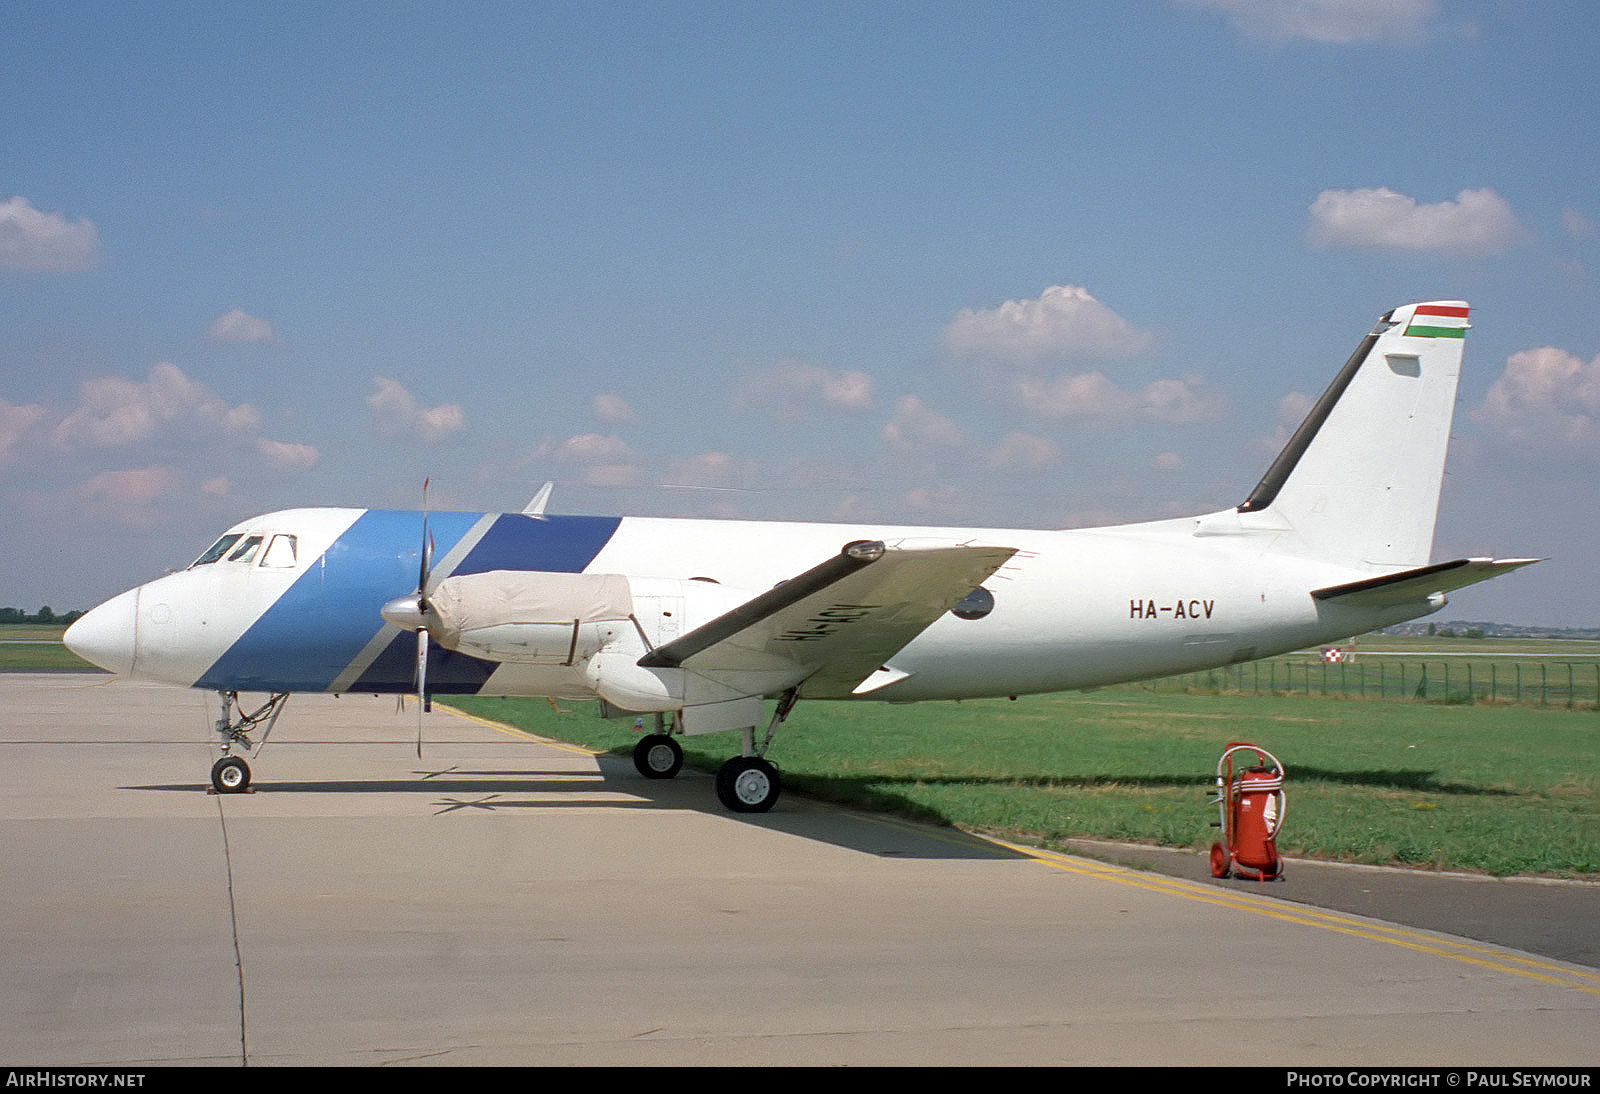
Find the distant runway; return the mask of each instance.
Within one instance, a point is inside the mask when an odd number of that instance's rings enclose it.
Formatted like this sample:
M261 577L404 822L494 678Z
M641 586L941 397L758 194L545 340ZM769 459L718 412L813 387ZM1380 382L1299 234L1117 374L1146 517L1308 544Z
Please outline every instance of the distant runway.
M637 778L629 763L527 738L438 709L426 720L425 760L415 759L415 708L397 717L392 699L293 697L255 769L258 792L224 798L207 793L211 738L202 694L85 675L0 675L0 1059L9 1065L320 1064L1313 1064L1593 1066L1600 1020L1600 968L1418 926L1421 915L1394 922L1294 901L1389 887L1389 873L1350 873L1348 886L1308 868L1273 892L1039 853L786 796L771 815L739 819L722 811L704 774L658 784ZM1592 953L1595 916L1563 933L1557 916L1547 950ZM1526 887L1479 881L1471 904L1521 900ZM1539 907L1592 908L1593 886ZM1397 892L1396 909L1443 898Z

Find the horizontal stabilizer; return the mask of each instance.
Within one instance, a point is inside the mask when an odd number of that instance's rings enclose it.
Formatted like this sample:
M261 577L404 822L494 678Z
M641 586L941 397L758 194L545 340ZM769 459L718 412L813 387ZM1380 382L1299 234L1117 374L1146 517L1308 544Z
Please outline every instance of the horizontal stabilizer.
M645 655L637 664L646 668L681 667L703 673L770 671L783 663L795 667L794 680L808 679L807 695L845 695L1014 556L1014 548L961 545L894 545L868 541L849 544L836 556Z
M1533 563L1540 559L1516 559L1498 560L1480 558L1454 560L1316 590L1310 594L1319 601L1337 601L1373 608L1425 601L1435 594L1440 594L1481 582Z

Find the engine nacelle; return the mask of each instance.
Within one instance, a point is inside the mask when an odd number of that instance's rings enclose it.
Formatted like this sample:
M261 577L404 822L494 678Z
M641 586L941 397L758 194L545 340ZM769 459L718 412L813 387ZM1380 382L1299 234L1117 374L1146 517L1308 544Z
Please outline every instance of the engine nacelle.
M661 578L630 579L622 575L515 571L493 571L446 578L428 593L425 616L410 624L427 626L434 641L446 648L496 662L579 667L596 694L615 706L638 712L677 710L689 706L728 701L750 694L738 687L709 681L677 668L644 669L636 663L647 652L745 603L754 594L708 581ZM393 611L398 626L410 622Z
M633 630L629 581L621 575L512 571L493 571L446 578L428 593L424 620L432 638L441 646L487 660L538 665L576 665Z

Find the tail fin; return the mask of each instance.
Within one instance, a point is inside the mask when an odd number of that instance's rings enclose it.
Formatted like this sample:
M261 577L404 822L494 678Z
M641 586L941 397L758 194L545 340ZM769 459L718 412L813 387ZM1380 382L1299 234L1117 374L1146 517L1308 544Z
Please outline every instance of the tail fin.
M1325 391L1238 513L1269 512L1289 530L1276 549L1355 567L1382 569L1417 567L1428 563L1466 333L1468 304L1446 301L1403 306L1383 316Z

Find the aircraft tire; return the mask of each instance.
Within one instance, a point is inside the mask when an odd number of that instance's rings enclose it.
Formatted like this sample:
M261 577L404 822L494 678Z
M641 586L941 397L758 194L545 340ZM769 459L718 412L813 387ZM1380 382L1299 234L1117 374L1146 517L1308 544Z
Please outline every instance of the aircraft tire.
M717 797L727 809L737 813L762 813L770 810L778 799L781 791L781 780L777 769L760 757L740 757L729 760L719 768L716 778Z
M633 761L638 772L647 779L670 779L678 774L684 762L683 750L669 734L652 734L640 739L633 752Z
M218 760L211 770L211 784L217 794L231 794L244 793L249 787L251 775L248 765L242 758L234 756L225 756Z

